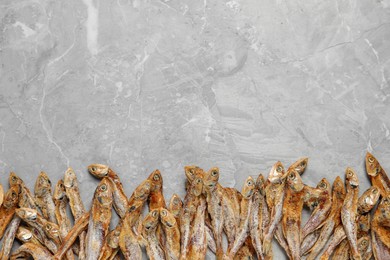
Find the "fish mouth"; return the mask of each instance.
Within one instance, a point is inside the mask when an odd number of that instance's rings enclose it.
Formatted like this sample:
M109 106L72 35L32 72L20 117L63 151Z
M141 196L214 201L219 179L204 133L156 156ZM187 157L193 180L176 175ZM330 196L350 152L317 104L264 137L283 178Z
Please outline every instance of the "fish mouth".
M171 228L172 227L174 226L170 223L168 221L167 223L166 221L166 225Z
M350 184L352 188L356 188L359 187L359 183L355 182L356 181L351 181Z

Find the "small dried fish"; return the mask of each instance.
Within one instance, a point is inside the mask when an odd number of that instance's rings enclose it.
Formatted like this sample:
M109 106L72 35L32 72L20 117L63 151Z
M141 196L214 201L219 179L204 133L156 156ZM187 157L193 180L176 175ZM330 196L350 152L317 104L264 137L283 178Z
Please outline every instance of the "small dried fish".
M271 244L274 233L277 227L282 219L283 211L283 205L285 194L285 172L282 163L278 161L273 166L269 174L265 188L266 200L270 214L270 221L268 227L265 229L263 243L263 253L266 258L272 258L272 244Z
M178 225L179 227L180 225L180 214L182 210L183 204L182 200L180 198L177 194L173 194L170 200L169 204L168 209L174 216Z
M63 258L63 257L73 244L78 236L79 236L87 229L89 221L90 216L90 212L87 212L80 216L76 222L75 223L73 227L69 232L61 246L55 254L53 259L60 260Z
M375 259L390 259L390 224L389 226L390 220L390 193L382 198L374 214L371 225L372 247Z
M16 208L18 204L19 198L18 196L20 191L20 186L18 185L13 185L15 186L11 186L9 190L5 193L5 195L3 203L0 208L0 239L2 238L5 231L8 225L11 221L14 215Z
M349 245L348 240L344 239L336 248L332 257L332 259L350 259L350 249Z
M73 169L69 167L65 172L64 177L64 184L67 198L69 199L69 205L73 216L76 222L82 216L86 213L84 205L81 199L79 190L77 177ZM85 246L86 240L86 231L83 231L79 237L79 258L83 260L86 258Z
M118 215L122 218L125 216L128 206L128 202L127 197L124 191L123 186L118 175L110 168L106 165L100 164L92 164L87 167L89 168L88 169L89 173L96 177L101 179L102 178L107 177L110 181L112 185L113 197L113 204L114 208Z
M367 152L365 159L366 168L367 174L368 174L371 181L372 185L378 187L382 195L382 196L386 196L387 193L390 193L390 181L386 173L382 167L381 166L379 162L371 153Z
M53 199L51 192L52 192L51 187L51 182L49 178L46 173L42 171L38 176L37 181L36 179L34 190L35 196L35 200L37 205L41 211L44 217L53 223L57 223L57 221L55 215L55 207Z
M42 245L41 244L39 240L35 234L34 235L33 230L31 230L28 228L23 226L19 226L16 233L16 238L23 243L24 243L30 242L38 245Z
M9 224L7 229L4 235L2 246L0 253L0 259L8 259L10 254L16 233L20 224L21 220L19 217L16 217L12 219L12 220Z
M346 188L347 192L341 211L341 218L345 231L351 250L351 257L356 260L357 259L361 259L358 249L357 244L357 223L356 223L359 189L359 181L356 174L352 168L346 168Z
M150 190L149 199L149 210L152 211L152 210L162 208L160 207L166 208L166 205L164 197L162 192L163 186L163 181L162 176L159 170L155 170L150 174L148 178L150 181L152 185Z
M380 191L377 186L372 186L366 190L359 198L358 201L358 205L357 210L358 214L365 214L371 211L371 210L377 203L380 197Z
M237 234L231 250L227 253L229 258L233 258L246 240L249 234L249 225L251 214L252 205L253 203L252 198L255 188L255 183L252 177L250 175L246 180L241 193L242 197L240 208L241 209L240 216L239 230Z
M295 170L287 173L287 182L286 195L283 206L283 218L282 220L283 232L286 238L291 254L291 259L300 259L300 249L301 237L300 239L301 232L300 228L301 222L301 214L304 202L303 199L305 193L304 189L304 185L300 176Z
M45 247L28 242L19 247L11 256L11 260L22 258L27 258L31 255L34 259L38 260L49 259L53 259L53 256Z
M93 199L90 217L88 227L86 242L86 259L91 260L98 259L99 253L103 244L104 238L108 232L109 226L111 219L111 209L113 201L112 194L112 190L110 182L107 178L103 178L96 189Z
M25 184L21 178L17 176L14 172L11 172L9 178L9 183L10 187L16 186L20 186L21 191L19 195L19 200L20 207L29 207L34 209L36 208L36 204L35 200L30 191ZM24 204L20 204L21 202ZM24 199L20 198L23 197Z
M207 250L207 244L205 226L206 199L201 194L199 205L196 210L196 213L192 227L191 234L190 242L189 244L188 253L185 259L205 259Z
M341 221L340 215L341 211L341 208L345 198L345 192L346 194L345 188L343 182L339 176L333 181L332 192L332 206L328 218L323 226L321 230L320 235L317 240L315 245L307 252L301 248L301 253L306 254L310 252L306 260L314 260L321 251L329 239L332 233L336 227L340 225Z
M155 210L150 211L146 217L145 218L142 224L143 228L143 236L147 242L146 245L146 251L149 258L149 259L154 260L161 259L165 259L165 255L163 249L162 249L158 239L156 233L157 226L159 222L159 210L155 209Z
M162 208L160 208L160 219L166 238L166 243L164 248L165 250L165 255L166 259L177 260L179 259L180 255L180 231L174 215L166 209Z
M230 251L235 239L240 221L240 198L241 194L234 188L224 187L223 189L222 206L224 218L223 223L223 228L226 234L228 242L228 247L227 251Z
M335 228L332 239L328 245L327 246L324 252L321 256L320 258L321 260L325 260L329 259L332 254L337 246L346 238L346 234L342 225L339 225Z
M362 236L362 237L358 239L358 246L359 252L362 257L363 260L367 260L371 259L373 252L372 254L371 240L369 235L365 236Z
M122 226L122 225L121 221L116 227L107 234L104 240L104 242L100 252L98 260L107 260L112 259L116 256L118 251L119 251L119 238Z
M213 167L206 173L203 179L204 187L203 185L206 196L207 206L207 210L210 216L211 220L212 229L214 237L216 244L216 255L217 259L222 259L223 255L222 240L224 217L222 204L223 196L224 192L222 186L218 184L219 176L219 170L217 167Z

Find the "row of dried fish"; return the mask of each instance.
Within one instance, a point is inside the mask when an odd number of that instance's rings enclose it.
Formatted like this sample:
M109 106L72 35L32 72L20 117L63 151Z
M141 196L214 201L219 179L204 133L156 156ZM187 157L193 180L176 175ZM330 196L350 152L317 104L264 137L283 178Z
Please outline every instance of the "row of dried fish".
M251 176L247 178L241 191L220 185L219 181L220 173L218 167L214 167L206 171L197 166L185 166L186 194L184 200L174 193L167 206L163 193L163 177L157 169L134 190L128 199L118 176L109 166L94 163L88 167L89 173L101 180L94 193L91 209L87 212L81 199L75 172L69 168L55 186L53 194L51 183L46 173L41 172L36 181L33 195L21 179L14 172L9 175L9 189L5 194L0 185L0 238L3 237L0 259L15 259L32 257L36 259L75 259L76 255L81 259L120 259L120 254L126 259L142 259L142 247L150 259L205 259L207 250L211 250L218 259L273 259L272 241L274 237L290 259L330 259L390 259L390 182L385 172L373 155L367 153L365 161L367 173L373 185L359 197L359 180L354 170L348 167L345 172L345 184L339 176L331 184L325 177L314 188L303 183L301 176L307 167L308 159L303 157L286 170L280 161L274 164L266 180L261 173L255 181ZM301 225L302 207L309 207L311 214L305 225ZM112 207L120 218L115 228L110 230ZM23 244L11 253L15 237ZM74 226L66 211L69 206L74 222ZM143 209L147 203L149 210L147 215L143 217ZM227 248L223 244L223 236L227 237Z

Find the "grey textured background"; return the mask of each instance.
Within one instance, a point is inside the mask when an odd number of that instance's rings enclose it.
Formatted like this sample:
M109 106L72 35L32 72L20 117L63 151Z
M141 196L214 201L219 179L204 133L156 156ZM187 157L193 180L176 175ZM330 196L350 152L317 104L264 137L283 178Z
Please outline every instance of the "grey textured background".
M55 183L70 165L79 175L84 201L89 205L97 181L88 175L85 167L91 163L109 164L120 176L129 195L137 184L157 167L163 172L164 190L167 199L175 192L184 195L184 165L196 164L206 169L214 165L221 167L221 184L240 188L247 175L267 174L273 163L279 159L287 166L301 156L310 156L309 167L303 178L307 184L314 185L326 175L331 181L349 165L356 169L362 182L362 190L368 187L363 161L366 150L372 151L386 169L390 169L390 84L390 0L275 1L271 0L218 1L170 0L105 0L27 1L1 0L0 5L0 163L1 183L5 186L9 171L14 171L27 181L31 189L40 170L46 171Z

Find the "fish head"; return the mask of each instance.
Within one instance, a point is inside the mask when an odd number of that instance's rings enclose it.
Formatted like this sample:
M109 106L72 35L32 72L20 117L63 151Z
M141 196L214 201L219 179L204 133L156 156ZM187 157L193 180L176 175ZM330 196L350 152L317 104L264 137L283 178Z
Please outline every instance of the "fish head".
M14 185L16 186L11 186L11 188L5 193L3 201L3 204L5 208L10 208L14 207L18 204L19 200L20 189L20 185Z
M295 191L296 192L301 191L304 187L304 185L299 173L298 172L294 170L289 170L291 171L288 171L286 175L287 175L286 180L287 180L287 184L291 190Z
M291 165L288 169L288 170L292 170L293 169L299 173L301 175L303 174L307 166L308 162L309 159L306 157L299 159Z
M118 248L119 244L119 238L121 230L119 229L114 229L108 234L106 238L107 240L107 244L112 248Z
M9 179L9 183L10 187L17 185L22 185L20 184L24 183L22 179L13 172L10 172Z
M377 203L380 197L380 191L377 187L373 186L372 186L364 192L362 196L359 199L358 204L362 203L363 203L369 212ZM362 199L362 202L361 201Z
M16 237L23 242L28 242L32 239L33 235L31 232L31 231L26 228L22 226L20 226L17 230Z
M328 191L329 195L331 192L331 186L329 182L326 178L322 178L324 179L321 179L319 183L318 183L316 187L321 190L326 191Z
M152 185L151 181L148 179L146 179L135 189L132 196L134 199L146 201L150 193Z
M216 186L219 180L220 173L219 172L219 168L217 167L212 167L210 170L205 173L204 177L203 182L205 186L205 189L209 190L213 190Z
M151 192L154 192L162 189L163 183L163 179L161 173L158 169L156 169L150 174L148 178L151 182L152 186L151 187Z
M174 228L172 227L176 226L176 220L173 214L166 209L164 208L160 208L159 212L160 216L161 223L166 227L169 228Z
M64 184L65 188L71 188L75 185L77 185L77 177L74 171L70 166L65 172L64 177Z
M196 177L193 181L193 183L191 185L191 190L193 194L197 197L201 195L204 187L204 184L202 178L198 177Z
M366 252L369 247L370 243L370 238L368 236L364 236L362 237L357 241L358 247L359 252Z
M266 182L264 178L263 174L260 173L257 178L256 180L256 184L255 185L258 190L259 190L260 194L264 195L265 193L265 188Z
M332 190L332 194L333 194L339 199L344 199L346 193L344 184L342 180L338 175L334 180Z
M108 175L109 170L109 166L101 164L92 164L87 167L89 173L94 176L98 178L102 178Z
M155 210L150 211L145 218L143 222L143 226L146 231L149 231L155 229L159 221L159 209L153 209Z
M242 194L245 199L250 199L252 196L254 192L256 186L254 181L252 177L250 175L245 181L245 182L242 189Z
M347 185L350 185L351 188L358 188L359 186L359 179L358 181L357 175L354 170L350 167L348 167L345 172L346 180Z
M285 170L283 164L279 161L272 166L272 167L269 174L268 179L271 183L282 183L283 181L283 177L285 174Z
M51 238L55 237L55 238L60 236L60 230L59 226L54 223L49 222L47 221L44 225L43 227L46 233L51 235L50 236Z
M48 176L45 172L41 171L36 180L34 190L36 196L40 197L45 195L46 194L51 194L51 182Z
M179 196L177 194L173 194L170 200L169 205L169 210L173 215L178 216L180 215L181 210L183 206L183 203Z
M111 206L112 204L112 188L108 179L107 178L103 178L97 187L95 191L94 197L95 197L99 204L103 206Z
M188 181L190 183L194 180L196 175L199 174L203 174L203 170L199 167L194 165L189 165L184 167L185 174Z
M365 159L366 171L368 175L374 177L378 175L381 170L381 167L378 161L371 153L367 152Z
M53 195L53 199L58 200L64 200L62 199L66 198L66 193L64 183L62 179L60 179L57 183L55 187L54 193Z
M22 220L26 221L35 222L38 216L38 212L36 210L29 208L17 208L15 212Z

